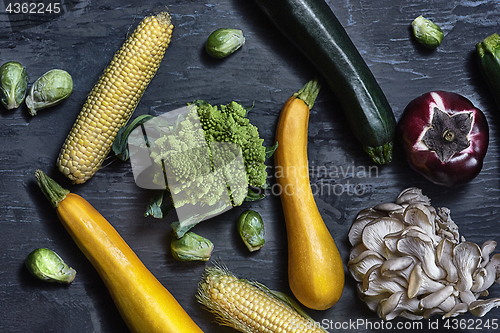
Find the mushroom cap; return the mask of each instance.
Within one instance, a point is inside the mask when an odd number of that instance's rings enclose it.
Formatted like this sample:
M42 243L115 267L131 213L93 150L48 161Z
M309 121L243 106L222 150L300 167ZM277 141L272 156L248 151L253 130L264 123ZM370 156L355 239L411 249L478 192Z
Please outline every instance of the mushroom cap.
M399 233L395 233L387 235L384 239L383 244L383 256L388 259L395 258L397 258L403 256L397 249L397 242L400 238L400 231Z
M348 233L348 238L352 246L356 246L358 244L362 242L361 237L362 232L365 226L369 223L377 219L376 217L366 216L362 216L364 217L357 218L352 224Z
M376 252L370 250L366 250L356 257L348 262L348 268L355 280L359 282L363 281L364 277L368 270L374 266L379 266L384 263L384 259L381 255Z
M427 274L423 270L420 262L415 264L408 280L408 284L407 293L409 298L413 298L417 296L424 295L429 293L433 293L440 290L446 286L442 283L429 278Z
M419 320L424 319L423 315L418 315L414 313L407 311L403 311L402 313L401 311L400 317L401 317L412 320Z
M472 276L473 282L472 286L470 290L476 293L481 292L489 288L489 286L485 287L485 278L487 274L487 270L483 267L479 267L473 272ZM494 283L494 277L491 281L490 286Z
M374 266L367 271L362 282L362 288L361 290L364 295L372 296L383 293L389 292L390 294L395 293L399 291L405 291L407 287L407 282L405 279L398 277L393 277L387 278L382 275L380 269L380 265Z
M446 318L454 317L465 313L468 311L468 305L465 303L458 302L454 307L443 316L443 319Z
M424 313L418 308L419 301L415 299L409 299L404 291L400 291L393 294L388 298L380 301L377 311L378 316L386 320L391 320L404 313L420 314Z
M420 300L419 307L422 309L430 309L435 308L437 307L452 295L454 291L454 287L452 285L448 285L439 290L428 295L424 297Z
M387 277L394 276L400 276L406 279L409 277L409 273L406 271L411 271L415 260L411 257L406 256L404 257L397 257L385 260L382 264L380 269L383 276Z
M432 240L422 232L418 231L419 227L413 226L411 230L398 240L396 244L399 252L415 257L422 263L422 267L429 277L436 280L440 280L446 276L446 272L435 264L435 252L432 244Z
M495 249L497 245L497 242L493 240L487 240L489 241L485 241L481 247L481 251L482 259L481 265L484 267L489 261L489 256Z
M481 257L481 251L478 245L471 242L463 241L454 247L453 254L453 262L457 268L458 274L458 278L457 289L461 291L465 291L470 290L473 284L472 274L478 267Z
M390 297L379 302L377 309L377 313L379 317L386 320L390 320L398 316L400 314L395 311L401 300L403 295L404 295L404 291L398 291L390 296ZM404 311L402 308L400 312ZM391 316L387 315L391 314Z
M436 248L436 261L440 267L442 267L446 272L446 280L451 283L455 283L458 279L457 269L453 262L453 249L455 245L451 240L447 238L443 238Z
M437 211L437 215L435 220L436 222L436 232L439 236L448 238L455 243L458 243L460 239L459 236L458 227L455 223L451 218L451 213L449 209L445 207L440 207Z
M407 204L420 203L426 205L430 205L430 200L427 196L423 195L422 190L418 188L414 187L411 187L404 190L400 193L395 201L395 203L400 204Z
M364 226L361 236L362 242L368 249L372 250L381 254L384 253L383 246L384 242L384 238L388 235L399 232L404 229L404 223L394 218L387 217L385 218L380 218L369 223Z
M408 287L407 294L409 298L414 298L418 293L421 287L423 279L422 275L423 273L422 269L421 264L419 261L418 263L416 263L410 275Z
M473 288L471 290L475 292L482 292L486 290L490 287L495 283L495 279L500 275L500 253L497 253L490 258L485 266L480 268L475 271L473 276L477 278L475 282L477 281L476 285L473 284Z
M364 244L362 243L358 243L358 244L352 247L349 254L349 260L351 260L358 256L363 252L367 250L368 250Z
M359 211L355 219L360 219L364 217L368 217L377 218L387 216L387 214L385 214L379 211L377 211L372 207L368 207L370 208L365 208Z
M362 290L362 286L359 282L357 288L358 295L363 302L365 302L369 309L374 312L377 312L377 308L380 302L385 299L389 298L391 295L391 293L387 292L374 295L373 296L369 295L365 295Z
M459 296L462 302L468 305L477 299L473 293L469 290L464 290L466 291L459 291Z
M374 210L378 211L383 212L386 214L391 214L395 212L402 212L404 211L404 207L398 204L394 203L381 203L383 204L379 204L373 207Z
M470 304L468 308L471 313L476 316L481 317L482 317L492 309L500 306L500 298L491 298L493 299L479 300L475 301Z
M435 243L439 242L441 238L436 235L435 230L434 216L431 212L425 205L416 203L407 206L403 214L404 221L408 224L413 226L417 226L421 228L426 235L432 239Z

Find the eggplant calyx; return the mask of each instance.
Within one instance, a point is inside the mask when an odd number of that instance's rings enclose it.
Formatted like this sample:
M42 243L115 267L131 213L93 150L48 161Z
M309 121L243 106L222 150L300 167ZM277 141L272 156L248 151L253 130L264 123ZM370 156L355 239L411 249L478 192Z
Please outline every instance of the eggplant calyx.
M426 131L422 139L422 141L430 150L435 152L439 160L443 163L445 163L449 161L453 155L462 151L470 146L469 134L472 128L472 123L473 117L472 112L462 112L451 115L434 106L431 125Z

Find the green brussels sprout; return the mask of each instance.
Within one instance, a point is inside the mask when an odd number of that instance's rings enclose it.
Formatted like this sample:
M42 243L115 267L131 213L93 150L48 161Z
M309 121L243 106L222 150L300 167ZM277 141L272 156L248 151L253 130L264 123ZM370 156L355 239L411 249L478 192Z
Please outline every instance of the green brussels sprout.
M0 78L1 82L0 91L0 99L2 104L9 110L18 108L25 98L28 85L28 75L25 67L21 63L14 61L10 61L3 64L0 68Z
M211 33L206 41L205 48L208 54L216 58L222 58L226 57L230 55L240 48L245 43L245 39L241 30L225 28L220 28Z
M180 261L208 261L211 255L213 248L213 243L209 240L193 232L186 232L184 236L178 239L173 239L171 243L171 248L172 254L174 258Z
M71 75L64 70L54 69L47 72L35 81L26 99L26 105L28 106L30 114L34 116L38 110L56 105L68 97L71 93L73 89L73 83Z
M418 16L412 23L413 32L415 37L417 41L425 47L430 49L434 49L438 47L441 43L444 37L443 33L439 26L434 23L430 20L423 17L424 16Z
M265 234L264 224L262 218L258 212L251 210L246 210L239 217L237 225L238 231L243 241L251 253L252 252L258 250L264 246L265 240L264 238Z
M76 273L74 269L69 267L58 254L51 250L46 248L38 248L29 254L25 261L25 265L31 274L36 277L47 282L70 283L74 280Z

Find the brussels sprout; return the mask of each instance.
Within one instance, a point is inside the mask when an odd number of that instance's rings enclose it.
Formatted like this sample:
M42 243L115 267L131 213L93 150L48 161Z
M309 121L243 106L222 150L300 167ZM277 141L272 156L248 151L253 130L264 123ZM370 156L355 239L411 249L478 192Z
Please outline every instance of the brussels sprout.
M69 284L74 280L76 273L74 269L69 267L58 254L51 250L46 248L38 248L29 254L25 262L26 267L32 275L42 280L50 282L66 283Z
M8 110L18 108L25 98L28 85L28 75L25 67L21 63L14 61L10 61L3 64L0 68L0 77L1 81L0 92L0 101Z
M243 212L240 216L238 220L237 227L240 235L243 241L251 253L252 252L258 250L264 246L265 240L264 238L265 234L264 224L262 218L258 212L252 210L248 210Z
M245 39L241 30L225 28L220 28L211 33L206 42L205 47L208 54L216 58L222 58L226 57L230 55L240 48L245 43Z
M36 112L41 109L56 105L68 97L71 93L73 89L73 83L71 75L64 70L54 69L47 72L35 81L26 99L26 103L32 116L36 115Z
M171 243L171 250L174 258L180 261L208 261L211 255L214 246L211 241L193 232L187 232L184 236L179 239L173 239Z
M439 26L434 23L430 20L423 17L424 16L418 16L412 23L413 32L415 37L417 41L425 47L432 49L437 48L443 40L444 36L442 31Z

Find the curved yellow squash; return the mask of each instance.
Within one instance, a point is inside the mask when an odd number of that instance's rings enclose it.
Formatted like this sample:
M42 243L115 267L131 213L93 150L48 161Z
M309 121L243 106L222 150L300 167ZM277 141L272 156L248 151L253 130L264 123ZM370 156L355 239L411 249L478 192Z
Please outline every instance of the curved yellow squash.
M36 174L40 186L55 208L60 220L75 242L96 269L104 282L125 322L132 332L143 333L203 333L200 329L166 288L157 280L113 227L93 206L80 196L63 189L51 179L38 170Z
M275 153L275 164L277 181L280 186L282 203L286 223L288 243L288 272L290 288L297 299L306 307L317 310L323 310L331 307L340 299L343 289L345 277L342 260L333 239L322 218L315 202L311 188L309 178L307 151L308 127L310 107L300 97L300 92L287 100L282 109L278 123L277 134L278 147Z

